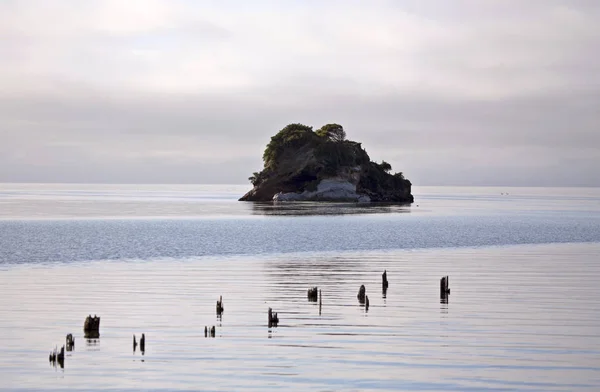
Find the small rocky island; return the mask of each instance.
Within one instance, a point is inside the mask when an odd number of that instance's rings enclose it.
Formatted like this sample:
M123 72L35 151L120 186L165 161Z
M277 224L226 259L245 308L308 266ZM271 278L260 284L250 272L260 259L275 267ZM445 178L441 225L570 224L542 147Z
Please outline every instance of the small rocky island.
M261 172L255 172L249 179L254 187L239 200L242 201L311 201L412 203L411 182L405 178L401 172L390 174L391 165L384 161L380 163L372 162L369 156L359 143L347 140L343 127L338 124L328 124L315 131L309 126L298 124L289 124L272 137L263 154L264 167Z

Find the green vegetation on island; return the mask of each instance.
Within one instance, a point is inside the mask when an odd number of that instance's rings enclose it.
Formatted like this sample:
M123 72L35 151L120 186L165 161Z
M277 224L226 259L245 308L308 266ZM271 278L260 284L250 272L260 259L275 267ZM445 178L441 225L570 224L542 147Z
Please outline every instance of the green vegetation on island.
M309 126L297 123L288 125L272 137L263 154L264 169L248 177L254 188L239 200L256 201L287 200L349 201L395 202L409 203L413 201L410 181L404 178L401 172L390 174L392 166L384 160L380 163L372 162L369 156L360 143L346 139L346 133L340 124L328 124L315 131Z

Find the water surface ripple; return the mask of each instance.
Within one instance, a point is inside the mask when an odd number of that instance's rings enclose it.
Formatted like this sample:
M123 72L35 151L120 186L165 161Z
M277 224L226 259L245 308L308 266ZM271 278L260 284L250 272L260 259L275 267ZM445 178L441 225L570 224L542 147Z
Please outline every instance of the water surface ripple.
M599 391L600 387L600 199L599 188L415 188L416 201L412 206L296 203L240 203L235 200L248 189L242 186L102 185L0 184L0 390L190 390L399 391ZM75 351L67 353L64 369L48 365L48 352L63 343L68 332L76 337ZM88 313L102 316L100 340L86 342L81 329ZM323 294L323 308L307 301L307 288L318 285ZM452 293L447 301L440 301L439 278L449 274ZM132 351L132 334L147 336L145 355ZM360 284L366 285L370 308L359 305L356 297ZM280 326L267 327L267 308L279 312ZM221 320L216 316L215 304L221 294L226 308ZM390 286L385 296L381 289L381 274L387 269ZM204 326L216 326L216 338L204 338Z
M569 244L487 248L351 253L341 255L295 254L259 258L246 257L74 263L13 268L0 274L0 347L0 385L10 388L99 390L105 388L205 390L263 390L284 387L290 390L360 390L553 391L596 390L600 384L600 290L597 280L600 270L597 260L600 244ZM47 353L70 332L76 336L76 350L66 356L65 369L54 369L47 364ZM95 344L86 343L82 335L83 318L91 312L102 316L100 340ZM452 291L447 304L439 302L439 277L448 273ZM132 333L147 335L146 355L131 352ZM324 292L321 315L318 304L307 302L306 290L315 284ZM370 301L368 313L356 300L359 284L365 284ZM267 328L267 307L279 312L280 326ZM221 294L226 308L221 320L216 317L215 302ZM381 272L387 269L390 286L384 298L381 288ZM204 339L203 326L216 326L217 337Z

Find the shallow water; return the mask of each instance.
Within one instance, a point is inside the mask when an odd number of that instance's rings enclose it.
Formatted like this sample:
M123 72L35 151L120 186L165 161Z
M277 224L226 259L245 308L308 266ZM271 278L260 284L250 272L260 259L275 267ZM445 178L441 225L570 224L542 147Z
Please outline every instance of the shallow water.
M112 200L96 188L93 199L70 190L8 185L0 193L0 202L20 207L0 210L0 384L3 389L62 389L264 390L268 389L317 390L596 391L600 385L600 263L600 206L597 189L552 191L511 189L506 197L489 188L426 188L412 207L372 207L288 205L282 207L234 202L234 192L221 189L221 200L198 191L195 201L181 201L195 192L150 188L138 191L115 185L121 195ZM51 367L46 359L50 350L64 342L67 332L76 335L76 350L67 354L64 369ZM89 313L102 316L100 341L87 343L83 336L83 320ZM439 278L449 274L452 291L447 303L440 303ZM315 285L323 291L323 307L307 301L306 290ZM132 334L147 336L145 356L132 351ZM356 292L365 283L371 306L368 311L357 303ZM267 307L279 312L280 324L275 328L267 328ZM221 321L216 317L215 302L221 294L226 308ZM386 268L390 286L384 299L381 290L381 274ZM217 327L216 338L204 338L205 325Z
M566 244L494 248L353 253L338 255L290 255L257 259L248 257L172 260L98 262L12 268L1 275L0 375L4 387L101 389L106 387L229 390L260 390L281 386L297 390L539 390L596 390L600 383L600 304L598 244ZM67 355L64 370L49 367L46 353L70 332L76 336L76 350ZM102 315L100 340L92 346L82 336L83 318L90 313ZM442 274L450 275L451 294L447 305L440 302L438 281ZM132 333L147 335L146 355L132 353ZM320 316L318 304L307 302L306 289L316 285L322 290L323 304ZM356 300L359 284L366 284L370 305L368 312ZM267 328L267 307L279 312L280 326ZM225 311L221 320L216 318L215 303L220 294L224 297ZM388 269L389 288L384 299L381 290L381 271ZM216 325L217 335L214 339L203 337L204 326Z
M98 260L146 259L233 255L264 255L294 252L326 252L486 246L549 243L600 242L600 188L514 188L509 190L496 188L425 188L415 189L416 201L412 206L302 203L258 203L238 202L237 198L246 190L246 186L132 186L80 185L5 185L0 185L0 267L15 263L47 263Z

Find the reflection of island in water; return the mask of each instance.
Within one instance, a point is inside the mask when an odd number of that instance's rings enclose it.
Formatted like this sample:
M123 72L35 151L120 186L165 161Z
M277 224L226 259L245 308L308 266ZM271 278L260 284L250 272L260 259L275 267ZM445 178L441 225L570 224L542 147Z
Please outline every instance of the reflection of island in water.
M316 215L334 215L357 214L405 213L410 212L409 204L385 203L349 203L317 202L254 202L252 205L252 214L257 215L305 216Z

